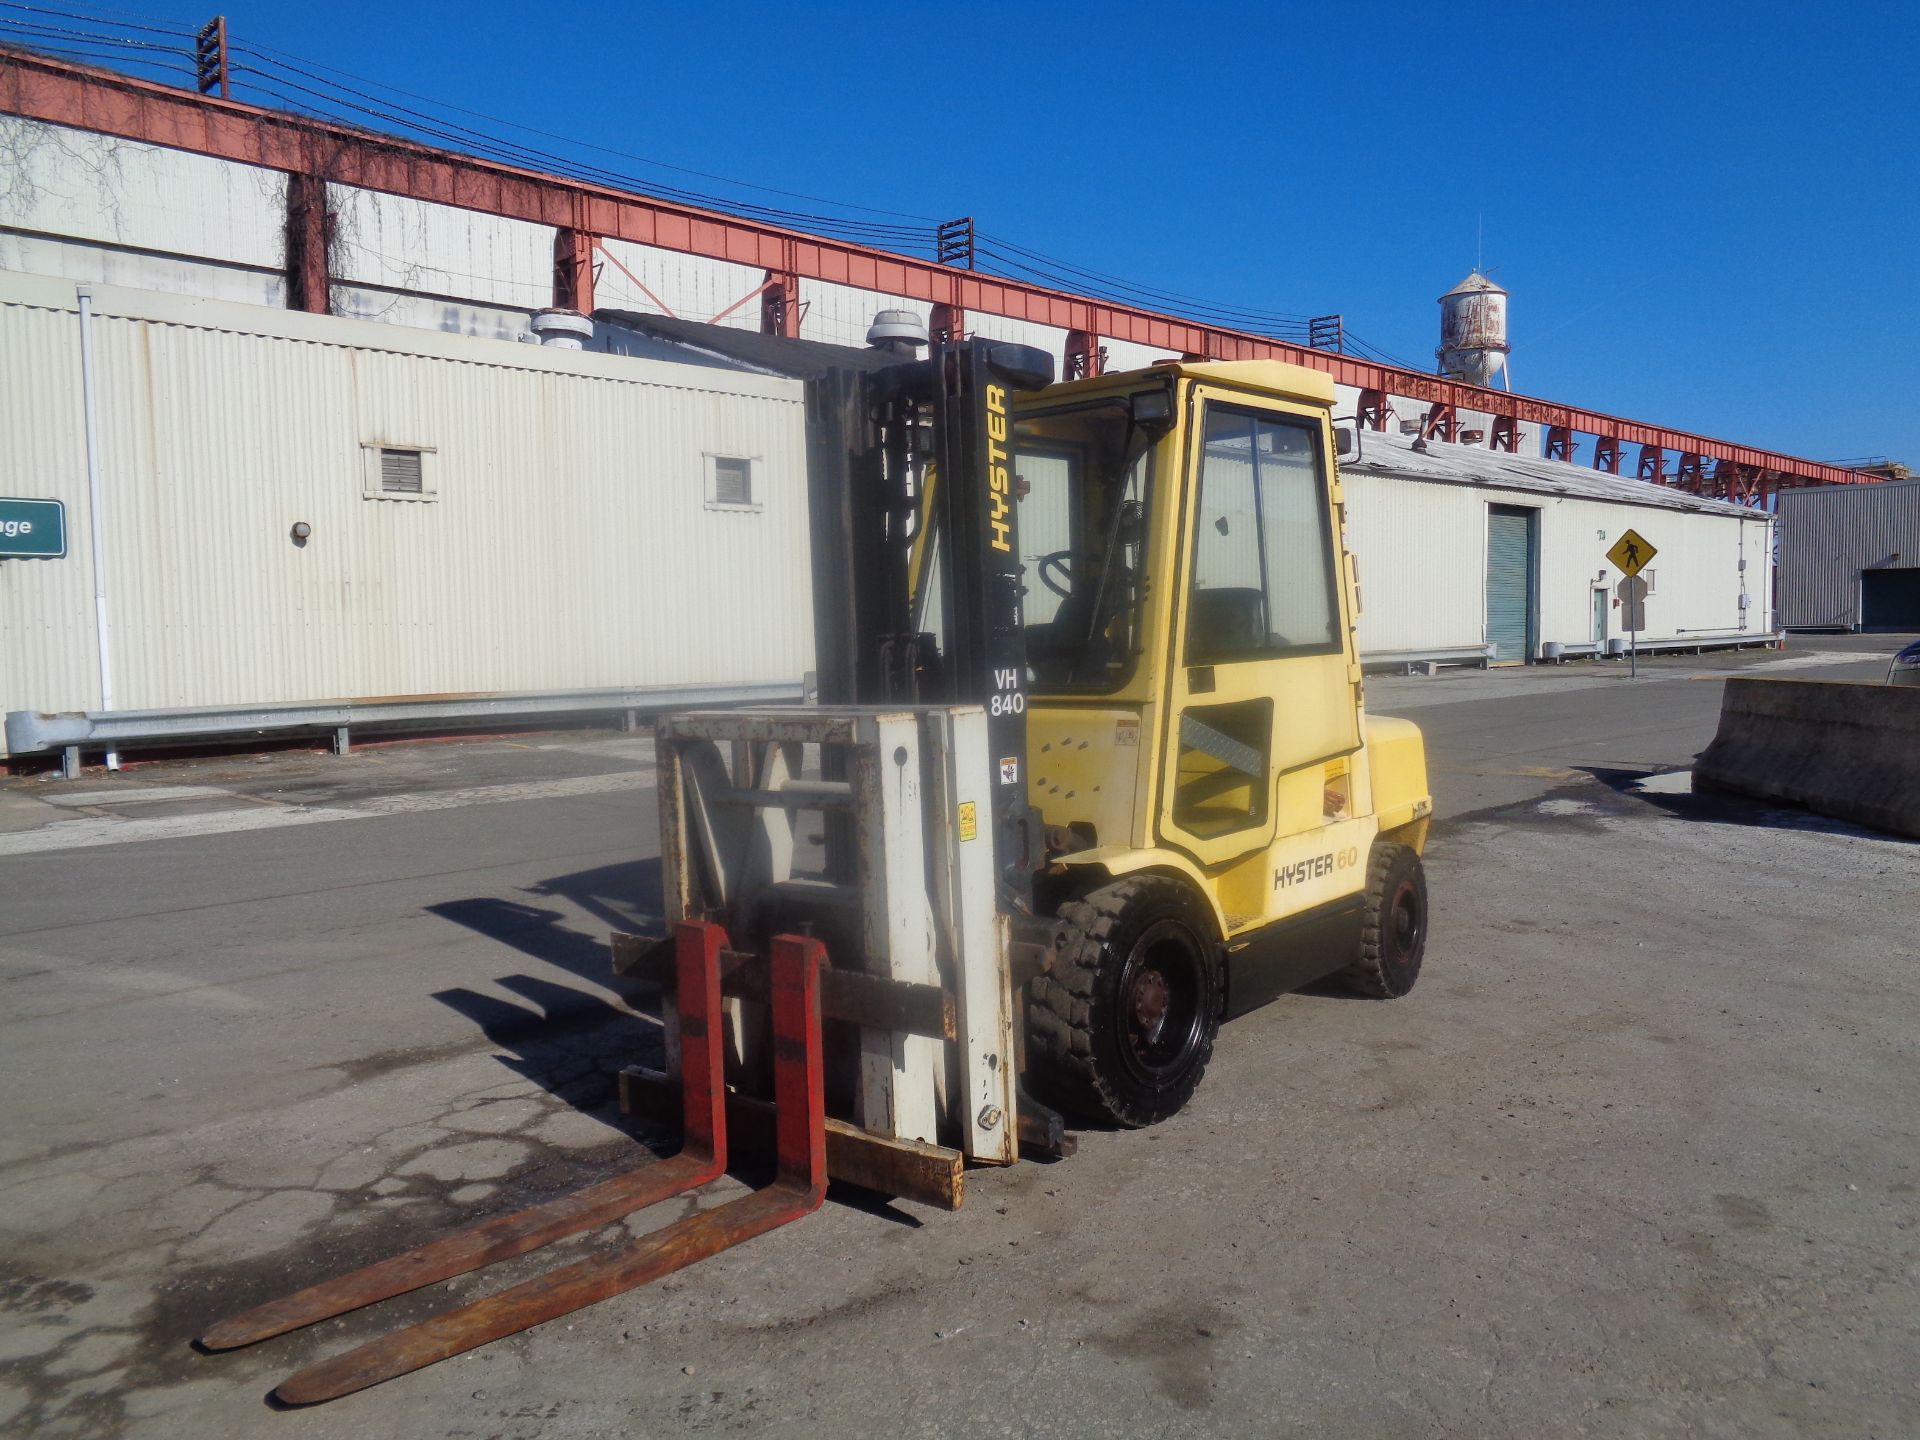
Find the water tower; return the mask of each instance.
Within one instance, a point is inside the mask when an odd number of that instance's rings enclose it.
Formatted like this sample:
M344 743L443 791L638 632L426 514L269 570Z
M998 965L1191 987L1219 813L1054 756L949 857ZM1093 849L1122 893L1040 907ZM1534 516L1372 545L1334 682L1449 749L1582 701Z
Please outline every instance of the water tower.
M1507 292L1477 269L1441 298L1441 345L1436 353L1441 374L1477 385L1487 385L1506 368L1509 347L1507 339Z

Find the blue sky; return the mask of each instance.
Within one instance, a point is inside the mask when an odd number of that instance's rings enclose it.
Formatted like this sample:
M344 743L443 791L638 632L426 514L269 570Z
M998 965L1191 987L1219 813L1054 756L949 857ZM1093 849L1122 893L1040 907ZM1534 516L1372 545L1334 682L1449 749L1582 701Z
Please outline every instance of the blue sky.
M1889 453L1920 465L1920 125L1911 96L1920 25L1912 6L1856 4L1432 5L761 5L296 4L232 0L233 37L546 130L715 174L922 217L976 216L985 228L1035 250L1159 288L1299 315L1341 311L1355 334L1409 361L1431 366L1439 295L1473 266L1478 227L1488 268L1510 291L1517 390L1823 459ZM213 5L129 0L125 10L197 25Z

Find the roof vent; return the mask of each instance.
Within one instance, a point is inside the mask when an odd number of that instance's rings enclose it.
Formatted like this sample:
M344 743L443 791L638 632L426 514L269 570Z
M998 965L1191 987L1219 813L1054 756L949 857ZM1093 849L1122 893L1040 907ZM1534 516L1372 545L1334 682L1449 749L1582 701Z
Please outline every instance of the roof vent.
M911 357L921 348L928 344L928 333L926 323L916 312L905 309L889 309L876 312L865 338L871 348Z
M557 309L546 309L535 312L530 319L530 327L543 345L563 349L581 350L592 336L594 329L592 320L576 311Z

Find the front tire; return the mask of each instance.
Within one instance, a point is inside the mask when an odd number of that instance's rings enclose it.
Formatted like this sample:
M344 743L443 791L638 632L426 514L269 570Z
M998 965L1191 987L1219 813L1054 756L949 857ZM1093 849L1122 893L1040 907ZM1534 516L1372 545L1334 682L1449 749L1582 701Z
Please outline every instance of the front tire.
M1144 875L1118 881L1060 907L1053 969L1033 980L1028 1010L1030 1049L1037 1084L1059 1105L1091 1120L1132 1128L1153 1125L1176 1114L1195 1092L1210 1058L1222 1011L1221 961L1212 912L1188 884L1165 876Z
M1410 992L1417 980L1424 954L1428 924L1427 888L1421 856L1409 846L1377 840L1370 858L1365 914L1359 955L1342 977L1356 992L1377 998L1397 998Z

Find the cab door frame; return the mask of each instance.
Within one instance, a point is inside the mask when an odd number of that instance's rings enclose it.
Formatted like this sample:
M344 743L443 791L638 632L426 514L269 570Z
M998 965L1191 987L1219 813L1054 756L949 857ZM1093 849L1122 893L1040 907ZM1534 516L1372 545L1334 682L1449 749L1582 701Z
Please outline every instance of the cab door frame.
M1339 537L1342 507L1327 409L1316 405L1196 380L1188 386L1184 405L1187 433L1179 485L1168 486L1177 536L1166 633L1165 729L1158 761L1160 774L1153 826L1159 842L1186 855L1207 871L1224 867L1272 847L1277 839L1322 824L1322 780L1327 763L1361 750L1350 596ZM1250 418L1256 506L1261 503L1257 423L1265 421L1312 431L1317 514L1330 632L1325 640L1190 663L1203 506L1209 417L1218 412ZM1196 825L1179 811L1183 752L1226 770L1245 767L1250 718L1261 704L1268 707L1257 802L1243 826ZM1262 623L1270 628L1274 595L1262 515L1257 511ZM1209 714L1233 717L1232 734L1209 722ZM1301 813L1311 792L1310 816Z

